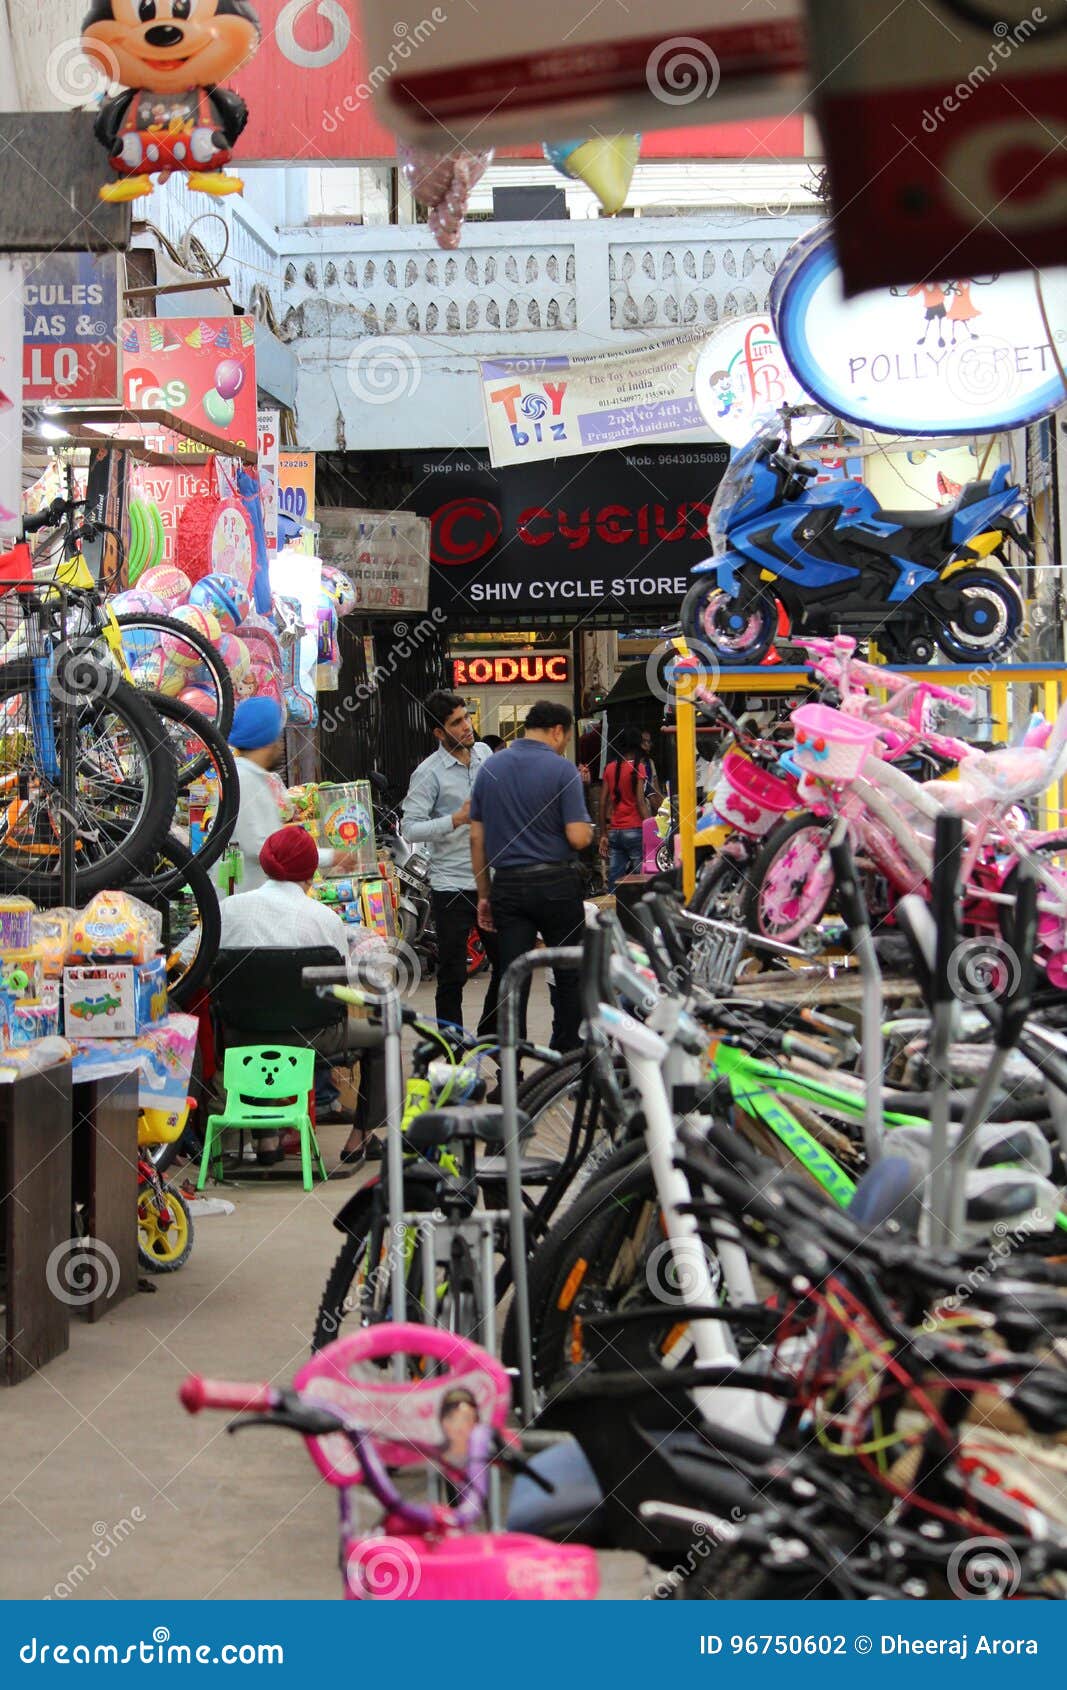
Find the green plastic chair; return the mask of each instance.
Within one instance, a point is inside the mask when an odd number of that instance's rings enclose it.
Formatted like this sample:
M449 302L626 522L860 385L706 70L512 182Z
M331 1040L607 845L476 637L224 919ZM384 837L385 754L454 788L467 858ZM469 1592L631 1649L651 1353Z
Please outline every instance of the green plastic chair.
M223 1082L226 1095L223 1113L208 1116L197 1190L203 1190L211 1164L216 1182L223 1182L222 1134L229 1129L278 1132L295 1129L300 1135L303 1188L310 1191L313 1184L312 1156L317 1162L322 1180L328 1177L308 1108L308 1096L314 1084L315 1051L309 1047L276 1046L239 1046L225 1052Z

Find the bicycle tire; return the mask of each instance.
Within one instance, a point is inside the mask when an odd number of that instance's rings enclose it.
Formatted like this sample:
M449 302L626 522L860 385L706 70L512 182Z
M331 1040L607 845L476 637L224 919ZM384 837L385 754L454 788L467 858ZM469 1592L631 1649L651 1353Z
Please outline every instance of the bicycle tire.
M216 816L201 846L194 854L203 868L208 869L219 860L230 840L237 822L240 803L240 787L234 756L221 732L206 716L182 701L154 691L146 691L145 695L163 721L170 720L194 732L209 749L178 766L178 790L183 791L212 765L217 773L219 795Z
M217 649L194 629L178 619L161 615L129 613L115 616L120 629L145 629L161 635L168 634L179 637L196 650L202 662L210 671L219 703L219 709L215 725L223 736L228 736L232 724L235 705L235 695L231 676ZM146 688L135 688L139 691L154 690Z
M588 1252L602 1248L604 1224L627 1214L634 1195L654 1199L655 1190L649 1161L642 1143L635 1141L619 1147L605 1162L600 1173L546 1235L528 1264L528 1287L534 1380L538 1388L547 1388L564 1374L561 1359L570 1334L570 1305L559 1307L564 1288L581 1263L592 1260ZM503 1332L501 1352L505 1365L518 1364L517 1319L514 1304L509 1308ZM651 1300L652 1293L646 1289L646 1300Z
M185 886L192 895L199 918L200 943L191 964L173 979L168 976L168 997L179 1008L185 1008L208 982L221 940L221 911L217 892L205 865L171 834L156 851L156 863L162 860L164 867L161 875L131 882L127 888L129 893L160 911L164 921L164 946L169 949L167 924L178 892Z
M144 773L140 809L132 822L114 815L102 833L103 852L88 861L76 859L74 897L80 905L100 890L124 886L162 841L172 825L177 793L177 772L170 742L160 717L136 689L118 679L111 668L90 660L99 677L98 687L87 672L85 654L78 655L77 721L74 729L80 738L82 724L108 710L121 724L142 758ZM0 893L23 893L43 907L55 906L61 898L59 838L27 845L19 854L9 850L7 837L0 830ZM28 697L34 684L30 661L22 659L0 667L0 706L17 696ZM52 859L52 869L44 874L29 863L46 852ZM29 723L0 737L33 739ZM83 852L90 829L84 822L75 830L82 835ZM101 817L92 825L94 835L104 826ZM102 787L109 785L102 775L95 777ZM131 801L138 787L128 787ZM122 782L112 783L121 794ZM44 783L54 792L54 783Z

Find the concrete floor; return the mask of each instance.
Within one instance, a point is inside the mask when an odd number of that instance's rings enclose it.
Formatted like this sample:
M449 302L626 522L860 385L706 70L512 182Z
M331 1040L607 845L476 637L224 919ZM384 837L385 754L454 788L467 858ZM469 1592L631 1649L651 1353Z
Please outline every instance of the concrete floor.
M70 1350L36 1377L0 1395L0 1428L5 1454L0 1481L0 1598L322 1599L339 1595L335 1494L321 1482L298 1436L262 1430L227 1436L225 1415L187 1416L177 1401L177 1388L187 1372L287 1383L307 1356L313 1318L340 1237L329 1223L356 1183L317 1184L308 1194L296 1183L249 1182L219 1192L236 1204L234 1215L200 1220L191 1258L177 1274L155 1278L156 1293L133 1295L92 1328L74 1315ZM603 1556L604 1595L635 1597L643 1590L643 1563L634 1555ZM547 988L538 981L531 1006L530 1037L548 1037ZM348 1129L331 1127L321 1134L328 1167L333 1166ZM470 1025L485 986L477 981L465 1005ZM413 1001L432 1013L432 986L422 985Z

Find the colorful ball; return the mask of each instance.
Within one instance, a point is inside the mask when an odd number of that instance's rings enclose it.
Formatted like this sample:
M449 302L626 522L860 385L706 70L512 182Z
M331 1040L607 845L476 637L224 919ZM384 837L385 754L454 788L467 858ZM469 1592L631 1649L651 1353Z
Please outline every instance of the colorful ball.
M189 605L202 607L212 612L217 619L222 632L233 633L249 614L250 599L247 587L235 576L218 573L211 573L203 577L193 585L189 597Z
M251 678L251 655L245 642L233 634L222 634L216 643L216 647L228 670L235 689L238 689Z
M188 670L183 666L174 662L173 653L165 653L157 646L146 656L131 666L131 674L135 685L140 688L148 688L172 697L178 697L188 681Z
M206 688L193 686L185 688L180 695L181 701L210 720L215 721L217 714L217 700L214 694Z
M110 607L116 615L167 615L169 606L158 593L143 590L139 587L116 595L110 601Z
M349 614L357 608L357 598L355 588L351 580L342 571L331 565L323 564L321 570L321 586L333 604L338 615L342 617Z
M190 603L176 607L172 614L172 619L182 623L213 645L220 638L223 631L217 618L210 609ZM163 640L165 650L167 636ZM178 636L169 636L176 640Z
M177 605L186 599L191 589L191 583L186 573L171 565L161 564L144 572L139 579L137 592L156 595L163 600L167 606Z
M245 372L242 366L234 359L222 359L216 367L214 374L216 392L224 400L233 400L244 385Z
M128 663L135 666L147 661L155 654L159 654L162 661L162 654L160 648L161 635L150 629L122 627L121 634L123 649Z

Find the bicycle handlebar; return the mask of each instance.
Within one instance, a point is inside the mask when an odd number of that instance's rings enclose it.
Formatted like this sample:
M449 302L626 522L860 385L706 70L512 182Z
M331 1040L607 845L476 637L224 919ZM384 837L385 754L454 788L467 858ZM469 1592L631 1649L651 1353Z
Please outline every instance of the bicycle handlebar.
M268 1412L282 1405L283 1395L277 1388L266 1382L250 1382L222 1381L193 1374L186 1377L179 1390L179 1399L188 1413L197 1414L206 1408L232 1412Z

